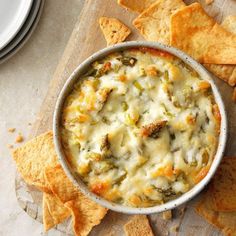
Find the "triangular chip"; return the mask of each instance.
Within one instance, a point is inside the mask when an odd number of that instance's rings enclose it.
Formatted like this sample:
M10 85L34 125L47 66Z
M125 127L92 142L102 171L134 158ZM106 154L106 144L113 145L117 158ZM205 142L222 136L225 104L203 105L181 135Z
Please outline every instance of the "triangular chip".
M218 228L227 236L235 236L236 234L236 212L218 212L214 210L213 202L212 199L213 197L210 190L206 194L202 196L201 200L195 208L198 214L205 218L208 222L212 224Z
M94 202L88 198L77 189L68 178L65 174L61 166L59 165L52 169L49 168L45 170L45 175L50 185L52 192L66 205L70 210L73 218L75 235L86 235L89 233L93 226L97 225L105 215L108 210Z
M47 168L45 171L45 175L46 179L50 186L51 190L56 197L63 203L65 203L72 200L77 198L78 194L82 194L79 191L73 184L66 175L61 166L61 165L58 164L56 167L52 168Z
M60 202L57 198L57 197L52 194L44 193L43 196L43 220L45 232L52 228L58 224L59 224L69 217L71 214L70 210Z
M228 83L231 86L235 86L236 84L236 69L235 65L226 65L208 64L204 64L205 67L216 76L221 79Z
M107 213L107 209L104 208L92 201L87 198L83 195L81 195L78 199L67 202L66 205L71 211L73 222L73 226L74 232L76 236L87 236L94 226L98 225Z
M170 21L171 15L181 8L185 7L184 1L180 0L158 0L152 5L147 9L133 21L133 25L137 28L146 40L151 41L156 41L165 44L169 44L170 42Z
M148 220L147 216L143 215L135 215L137 216L133 216L129 222L124 225L124 229L126 236L139 236L143 235L148 236L154 236L153 232Z
M235 86L236 84L236 66L234 65L222 65L208 64L204 64L204 65L208 70L214 74L219 78L225 81L231 86ZM236 16L227 16L221 25L223 27L230 32L235 34L236 36Z
M171 45L180 49L184 51L200 62L202 63L223 64L236 64L236 35L229 32L215 22L214 19L207 15L206 13L199 3L195 3L183 8L172 15L171 20Z
M39 136L31 140L22 146L13 151L13 157L16 163L18 170L24 179L27 183L36 187L45 192L51 193L50 187L47 182L44 175L44 170L48 167L53 168L58 162L56 153L54 148L52 131L50 131Z
M102 16L99 20L100 27L102 31L107 42L107 45L111 45L119 43L125 41L125 40L131 32L131 30L125 25L117 19L113 18L103 17Z
M118 3L122 6L132 11L140 13L142 12L157 0L118 0Z
M205 3L208 5L212 4L214 1L215 0L205 0Z
M213 179L212 186L212 194L214 199L215 205L215 210L220 211L235 211L236 213L236 157L226 158L228 157L224 158L219 167L216 174Z
M221 25L226 29L231 32L234 32L232 33L236 34L236 16L230 15L232 16L227 16L224 21L223 21Z

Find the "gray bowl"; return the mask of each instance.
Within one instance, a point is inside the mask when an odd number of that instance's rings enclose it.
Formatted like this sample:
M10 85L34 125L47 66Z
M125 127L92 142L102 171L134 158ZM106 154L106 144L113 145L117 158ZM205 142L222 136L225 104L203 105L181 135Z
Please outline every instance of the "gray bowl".
M127 42L119 44L100 50L91 56L78 66L68 79L58 97L54 113L53 122L54 143L59 160L66 174L77 188L92 200L105 207L115 211L130 214L148 214L157 213L172 209L188 201L198 194L208 183L215 173L223 156L227 138L227 120L225 108L220 94L215 83L203 66L181 51L172 47L153 42L138 42L135 41L131 42ZM215 99L219 107L221 115L221 127L218 146L216 154L209 171L205 178L202 180L191 189L179 197L164 204L145 208L134 208L125 206L108 201L103 198L96 195L90 191L80 178L79 175L74 172L68 163L63 151L60 134L60 124L63 105L66 98L71 91L78 78L83 74L91 63L102 58L111 53L131 48L134 47L149 47L162 50L174 55L179 58L198 72L201 77L208 81L211 85Z

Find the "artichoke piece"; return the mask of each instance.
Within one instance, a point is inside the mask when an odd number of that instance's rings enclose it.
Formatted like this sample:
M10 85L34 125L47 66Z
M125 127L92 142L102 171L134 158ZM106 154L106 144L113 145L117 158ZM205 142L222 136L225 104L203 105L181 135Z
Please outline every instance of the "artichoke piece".
M97 69L96 69L92 67L90 67L84 75L84 77L91 76L95 76L97 72Z
M164 128L166 126L167 122L168 121L164 120L162 121L157 121L144 126L141 129L141 136L146 137L154 138L154 139L158 138L158 136L162 128Z
M109 150L110 146L110 143L108 138L108 134L106 134L106 135L102 137L101 142L100 150L102 151L106 151Z
M134 81L133 84L141 93L143 91L143 87L141 85L138 81Z
M128 109L128 105L125 101L123 102L122 102L121 106L122 104L122 109L123 111L127 111Z
M169 81L169 73L170 72L166 71L164 73L164 79L167 81Z
M137 59L133 57L123 57L119 59L122 63L124 65L133 67L136 63L137 61Z

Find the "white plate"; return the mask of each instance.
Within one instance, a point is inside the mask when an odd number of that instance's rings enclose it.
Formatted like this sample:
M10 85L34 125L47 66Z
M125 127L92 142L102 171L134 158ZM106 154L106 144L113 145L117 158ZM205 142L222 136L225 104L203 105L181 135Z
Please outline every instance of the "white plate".
M16 47L28 32L33 24L39 10L40 6L41 0L35 0L37 1L33 1L33 3L27 18L25 22L18 33L15 36L1 51L0 49L0 59L2 58L14 48Z
M0 64L4 62L14 55L17 52L21 49L30 37L35 29L39 21L43 8L45 0L35 0L40 2L40 6L36 17L32 25L26 34L23 38L11 51L7 53L4 57L0 58Z
M17 33L20 29L24 23L30 11L32 4L33 0L1 0L0 3L0 49L1 49L7 45Z

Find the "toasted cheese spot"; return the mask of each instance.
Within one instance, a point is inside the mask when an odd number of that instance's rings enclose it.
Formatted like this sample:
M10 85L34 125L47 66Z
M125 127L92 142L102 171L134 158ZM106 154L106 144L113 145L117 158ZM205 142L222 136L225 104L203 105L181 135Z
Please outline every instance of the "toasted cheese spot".
M127 80L127 76L125 75L121 75L117 78L122 82L126 82Z
M221 120L221 116L218 105L216 104L214 104L212 108L213 110L213 114L217 122L220 122Z
M217 133L220 133L221 116L219 108L217 104L214 104L212 108L213 112L213 115L217 123L216 124L216 129Z
M199 82L198 86L200 90L206 90L210 88L211 86L209 82L205 81L200 81L202 82Z
M181 80L182 78L182 73L178 67L172 64L170 64L169 73L170 80L173 81Z
M190 115L189 114L186 118L186 122L190 125L195 125L196 121L196 118L194 116Z
M142 204L142 201L140 197L136 195L132 195L128 200L129 203L133 206L138 206Z
M152 173L152 177L155 178L160 176L164 176L165 177L170 178L174 175L173 166L170 164L166 165L168 166L158 168L155 172Z
M207 174L210 168L209 166L206 166L202 168L195 177L194 179L195 183L199 183Z
M122 197L120 191L117 189L111 189L111 190L104 194L104 196L107 200L112 201L116 201L120 199Z
M159 133L161 130L161 129L165 127L167 123L167 121L163 120L165 121L157 121L150 124L146 125L142 127L141 132L140 132L142 137L146 137L157 138Z
M87 174L88 174L91 169L91 167L89 163L89 162L85 163L79 165L77 171L78 169L79 174L81 174L83 176Z
M155 77L159 75L160 73L160 72L156 67L155 65L151 65L147 67L146 71L145 71L148 76Z
M87 122L90 118L88 115L84 114L80 114L78 117L78 121L81 123Z
M109 183L107 182L96 182L98 183L94 183L90 188L92 192L96 194L101 196L105 194L109 188Z

